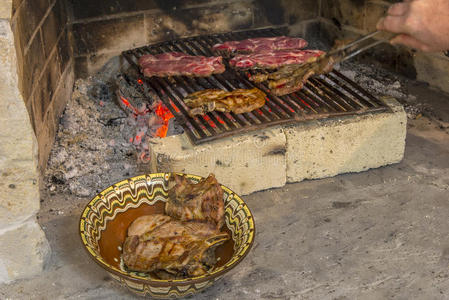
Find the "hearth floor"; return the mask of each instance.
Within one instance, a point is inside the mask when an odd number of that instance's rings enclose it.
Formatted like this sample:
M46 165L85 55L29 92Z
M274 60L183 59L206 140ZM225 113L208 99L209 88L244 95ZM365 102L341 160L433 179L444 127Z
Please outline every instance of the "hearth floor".
M427 102L423 115L409 120L405 157L401 163L361 173L340 175L332 178L289 184L281 188L254 193L244 197L255 216L257 231L255 246L243 262L212 287L191 299L383 299L387 298L414 299L441 299L449 297L449 185L449 98L416 83L408 90L417 96L417 102ZM83 206L89 199L66 195L49 195L44 191L40 220L52 247L52 255L45 271L38 277L0 286L0 299L133 299L132 295L109 278L106 273L90 259L82 248L78 235L78 218Z

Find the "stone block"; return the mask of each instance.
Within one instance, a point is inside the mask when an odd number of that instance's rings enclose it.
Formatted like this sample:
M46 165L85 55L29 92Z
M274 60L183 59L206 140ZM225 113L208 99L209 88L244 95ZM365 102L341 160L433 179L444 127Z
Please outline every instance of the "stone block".
M285 128L287 144L287 182L297 182L306 179L314 179L334 176L338 174L350 172L358 172L402 161L405 146L406 124L406 115L401 105L395 99L385 99L385 101L394 112L387 112L354 116L346 118L336 118L320 121L315 121L293 125Z
M31 219L26 222L18 226L0 229L0 283L6 283L21 278L28 278L36 275L41 272L49 256L50 248L43 231L34 219Z
M431 54L420 52L416 52L414 59L414 65L416 69L417 79L423 81L427 82L431 85L436 87L446 92L449 92L449 58L442 54L437 54L433 53Z
M2 0L0 4L0 19L10 19L12 16L12 9L13 5L12 0Z
M161 172L174 171L206 176L210 173L214 173L218 181L238 193L243 195L270 188L284 186L286 178L286 164L285 157L286 153L285 136L281 128L275 128L227 138L197 146L192 145L185 134L158 139L153 139L150 145L153 151L153 156L157 161L157 169Z

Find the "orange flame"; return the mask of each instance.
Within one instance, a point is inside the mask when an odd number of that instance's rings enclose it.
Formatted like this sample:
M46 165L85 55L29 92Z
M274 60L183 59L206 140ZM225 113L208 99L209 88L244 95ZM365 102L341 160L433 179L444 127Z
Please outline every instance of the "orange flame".
M166 107L161 103L156 107L155 111L156 115L160 117L163 121L163 123L161 127L157 129L156 134L156 136L163 138L166 137L168 129L169 121L170 119L174 117L167 107Z

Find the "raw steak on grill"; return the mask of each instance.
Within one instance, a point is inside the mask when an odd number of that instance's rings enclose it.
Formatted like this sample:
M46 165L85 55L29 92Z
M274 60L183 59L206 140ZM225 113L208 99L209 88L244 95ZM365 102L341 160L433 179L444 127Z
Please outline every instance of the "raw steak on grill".
M277 37L270 37L252 38L244 40L238 41L228 41L223 43L217 44L212 47L212 50L220 53L226 54L230 54L235 52L242 53L251 53L265 51L281 50L298 49L304 48L308 45L307 41L301 38L297 38L284 36L279 36Z
M266 98L266 94L257 88L251 89L237 89L230 92L218 89L208 89L195 92L184 98L185 104L190 108L189 113L191 116L196 115L202 115L215 110L222 112L233 112L237 114L242 113L249 112L264 106Z
M169 52L161 54L153 55L148 54L140 57L138 62L142 72L146 77L157 76L161 77L168 76L184 75L189 76L204 77L216 74L222 73L225 71L225 67L220 56L216 57L194 56L179 52Z
M280 67L284 65L296 64L300 64L306 62L309 58L320 56L326 52L319 50L298 50L277 50L266 52L262 52L247 54L241 54L237 55L229 61L230 65L233 67L241 69L255 69L259 68L263 69L276 68Z

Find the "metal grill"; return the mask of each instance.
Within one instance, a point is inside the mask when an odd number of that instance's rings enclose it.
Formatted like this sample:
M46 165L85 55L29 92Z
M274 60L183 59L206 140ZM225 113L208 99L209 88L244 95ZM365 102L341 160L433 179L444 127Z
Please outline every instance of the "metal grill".
M226 72L208 77L197 77L175 76L164 78L155 77L147 78L142 78L149 97L158 96L182 125L193 144L199 144L240 133L247 132L276 125L298 122L314 119L324 119L329 117L387 111L389 108L354 82L335 70L328 74L318 76L310 79L300 91L280 97L270 94L269 90L265 84L256 84L248 80L245 73L233 70L228 64ZM204 89L222 89L230 91L239 88L252 88L257 87L262 90L268 95L266 103L263 107L248 113L236 114L232 113L212 112L202 116L192 117L187 113L188 109L182 99L189 94ZM193 55L214 56L210 49L214 44L232 40L240 40L255 37L277 36L286 34L287 28L272 28L266 29L200 36L164 42L123 52L122 54L130 64L139 70L138 59L141 55L177 51Z

